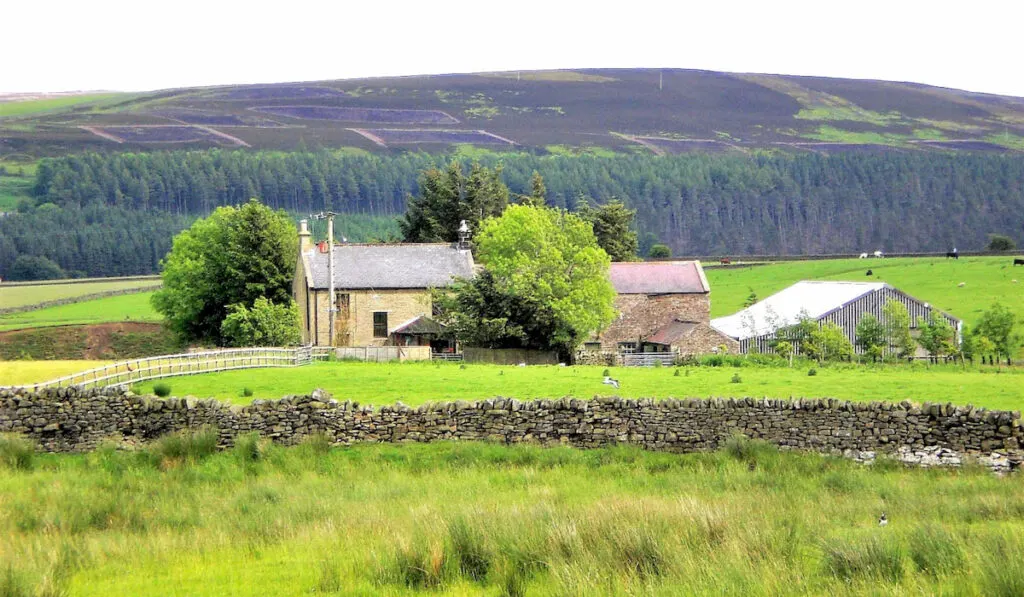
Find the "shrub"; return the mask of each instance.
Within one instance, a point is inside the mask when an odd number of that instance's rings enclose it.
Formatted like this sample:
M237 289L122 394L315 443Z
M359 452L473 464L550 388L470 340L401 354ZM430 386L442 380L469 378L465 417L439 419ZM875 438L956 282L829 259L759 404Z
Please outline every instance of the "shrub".
M259 433L253 432L238 437L235 441L233 451L241 462L246 463L253 463L262 460L265 455L267 447L267 441L260 437Z
M724 363L724 358L720 355L706 355L700 359L700 364L705 366L716 367L721 367Z
M1012 251L1016 249L1016 243L1008 236L997 234L990 234L987 249L991 251Z
M19 435L13 434L0 434L0 466L11 469L18 470L30 470L33 466L36 454L34 443L30 440Z
M677 376L676 377L680 376L680 371L677 367L674 371L673 376Z
M204 428L197 430L186 430L163 436L151 445L150 452L157 460L160 465L165 465L178 461L195 462L201 460L214 453L217 448L219 437L218 431L213 428Z
M817 371L815 368L811 368L810 370L809 368L807 375L810 376L815 376L817 375Z
M659 360L655 360L653 363L653 367L655 368L659 368L663 366L662 362Z
M245 397L252 397L254 393L252 389L248 387L243 387L242 392L242 396Z
M603 370L602 375L602 376L606 377L610 376L610 370L606 368L606 369Z
M286 304L275 304L264 297L258 297L250 309L243 304L235 304L228 307L229 311L220 328L221 335L226 345L239 347L252 346L291 346L301 343L300 319L297 305L293 300Z
M732 377L730 381L732 383L741 383L742 381L741 376L737 373L735 373Z
M153 390L154 394L159 397L166 397L170 395L172 390L170 385L166 383L160 382L154 385Z
M669 258L673 255L670 247L664 244L654 244L649 248L648 256L652 259L660 259Z

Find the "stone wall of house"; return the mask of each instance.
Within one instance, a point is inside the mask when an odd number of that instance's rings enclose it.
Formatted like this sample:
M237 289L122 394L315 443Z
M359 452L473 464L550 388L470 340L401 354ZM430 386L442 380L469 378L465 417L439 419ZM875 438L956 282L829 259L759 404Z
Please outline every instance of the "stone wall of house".
M599 335L602 351L617 351L619 342L637 342L649 336L675 319L697 322L710 322L710 294L669 294L665 295L621 294L615 298L615 307L621 315L614 321Z
M313 433L324 433L340 445L362 442L427 442L443 440L476 440L509 443L563 444L587 448L629 443L653 450L680 452L714 450L736 434L768 441L786 448L838 453L858 458L878 452L926 454L987 455L997 452L1011 466L1021 465L1024 434L1019 412L995 411L943 404L855 403L826 399L809 400L733 399L632 399L608 398L519 401L502 397L475 402L460 401L428 404L413 408L399 404L377 408L333 400L321 391L238 407L212 400L145 397L121 390L80 390L64 388L35 392L0 390L0 432L24 433L48 451L85 451L107 441L146 442L175 431L206 426L218 428L223 446L231 445L236 436L254 431L281 443L290 445Z
M389 339L376 337L373 333L373 313L379 311L388 313L388 327L390 331L420 315L430 315L432 311L432 301L430 291L425 289L406 289L356 290L336 289L336 295L342 306L337 314L334 345L339 346L384 346ZM309 304L313 308L309 319L311 328L308 340L315 345L325 346L329 344L329 292L324 289L310 290ZM305 323L305 303L300 305L300 315ZM306 300L304 295L297 291L302 301ZM346 298L347 302L347 312L344 307Z
M680 355L697 355L723 352L733 354L739 353L739 342L732 338L714 329L707 323L702 323L678 343L672 346L678 350Z

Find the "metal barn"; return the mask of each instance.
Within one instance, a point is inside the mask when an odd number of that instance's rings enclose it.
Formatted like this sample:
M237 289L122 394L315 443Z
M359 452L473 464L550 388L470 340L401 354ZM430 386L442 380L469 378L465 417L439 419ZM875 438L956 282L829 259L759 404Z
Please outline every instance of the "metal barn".
M821 324L829 322L840 325L858 353L862 350L856 346L856 328L864 314L870 313L881 320L884 306L890 300L895 300L905 305L910 316L912 333L917 327L919 318L928 319L933 311L944 317L955 330L957 343L961 341L962 325L960 320L933 307L928 303L915 298L885 283L877 282L801 281L735 314L711 320L711 327L739 341L741 352L772 352L771 344L780 330L798 323L806 315Z

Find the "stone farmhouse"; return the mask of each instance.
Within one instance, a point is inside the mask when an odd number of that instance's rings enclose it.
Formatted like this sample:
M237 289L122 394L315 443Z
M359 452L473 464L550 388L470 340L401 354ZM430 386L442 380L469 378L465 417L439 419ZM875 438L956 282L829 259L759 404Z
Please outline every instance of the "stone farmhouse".
M956 332L957 343L961 340L962 324L959 319L937 310L928 303L915 298L885 283L877 282L801 281L733 315L712 320L711 324L715 329L737 341L741 352L772 352L771 344L779 330L797 323L803 317L809 317L820 323L832 322L840 326L859 353L863 351L856 347L856 328L864 314L869 313L881 320L884 306L890 300L895 300L905 305L910 315L912 335L916 337L919 318L929 319L933 310L946 319ZM923 357L928 355L919 347L917 356Z
M457 278L473 277L474 265L470 251L453 244L344 244L334 245L335 326L333 339L330 328L329 281L329 259L327 242L314 245L306 221L301 221L299 233L300 249L293 286L293 293L300 312L303 343L318 346L382 346L386 345L419 346L429 345L437 351L447 348L448 343L439 338L442 328L430 318L432 312L431 289L450 285Z
M610 277L617 294L614 304L620 315L608 328L584 344L584 351L625 354L644 352L650 353L667 352L690 355L724 351L736 352L739 343L710 326L710 287L700 263L696 261L675 261L671 262L617 262L611 264Z

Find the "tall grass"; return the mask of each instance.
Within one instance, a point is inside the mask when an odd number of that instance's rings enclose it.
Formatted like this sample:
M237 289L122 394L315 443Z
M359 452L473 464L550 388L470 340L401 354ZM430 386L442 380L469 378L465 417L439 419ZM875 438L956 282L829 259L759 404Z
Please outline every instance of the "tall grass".
M329 437L292 447L276 446L253 434L239 438L231 450L215 451L216 435L208 432L171 438L139 450L104 448L84 455L35 454L32 468L0 468L0 565L0 594L162 595L172 586L179 594L489 594L493 595L696 594L1021 594L1024 479L973 470L948 471L860 465L839 459L786 452L738 437L720 452L683 455L644 452L630 447L595 450L453 443L332 447ZM887 528L876 525L879 511L891 516Z

